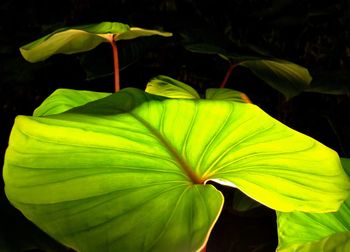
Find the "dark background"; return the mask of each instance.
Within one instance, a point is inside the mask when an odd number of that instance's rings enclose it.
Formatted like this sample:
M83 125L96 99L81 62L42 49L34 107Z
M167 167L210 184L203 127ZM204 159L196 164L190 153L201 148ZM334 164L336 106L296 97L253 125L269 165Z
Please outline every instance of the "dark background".
M197 54L187 51L185 45L196 43L211 43L237 54L247 55L265 55L292 61L308 68L313 78L310 89L317 92L304 92L288 101L279 93L251 74L247 69L239 67L235 69L226 86L245 92L251 100L273 116L293 128L313 137L337 151L342 157L350 157L350 135L348 122L350 103L349 95L350 87L350 0L334 1L260 0L203 1L199 0L104 1L100 0L22 1L4 1L0 2L0 145L2 162L15 115L30 115L37 106L57 88L66 88L113 92L112 57L109 45L101 45L92 52L73 55L55 55L44 62L32 64L25 61L19 53L19 47L61 27L109 21L123 22L132 26L169 31L175 33L172 38L151 37L119 42L122 87L130 86L144 88L150 78L160 74L165 74L189 84L201 92L209 87L218 87L229 65L217 56ZM208 245L208 251L273 251L277 243L274 211L262 207L246 213L238 213L231 209L232 190L220 187L227 198L222 216L214 229ZM40 249L44 251L68 251L47 237L10 205L0 189L0 251L21 251ZM3 180L0 185L3 189Z

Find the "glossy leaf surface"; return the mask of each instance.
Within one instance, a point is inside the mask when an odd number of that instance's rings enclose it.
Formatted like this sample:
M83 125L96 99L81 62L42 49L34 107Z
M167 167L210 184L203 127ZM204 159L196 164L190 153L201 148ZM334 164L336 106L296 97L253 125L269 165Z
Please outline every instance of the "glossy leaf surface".
M336 213L325 213L321 214L296 212L286 213L277 213L278 219L279 251L301 251L305 252L322 251L348 251L350 248L350 196ZM349 159L342 159L343 166L348 173L350 173L350 164Z
M321 212L336 210L348 194L349 183L335 152L312 139L285 126L269 116L255 105L228 101L188 99L165 99L133 88L129 88L59 114L35 117L23 116L17 117L6 154L4 169L5 190L8 198L24 215L57 240L74 249L86 251L196 251L203 247L221 210L223 202L222 194L211 185L205 185L206 181L211 180L230 186L235 186L252 198L272 208L283 211L295 210Z
M46 59L55 54L71 54L88 51L94 48L104 42L110 42L108 36L113 35L114 40L131 39L143 36L158 35L167 37L172 35L171 33L145 29L135 27L131 28L128 25L116 22L101 22L103 23L95 24L63 28L57 30L41 38L23 46L19 49L22 55L28 62L38 62Z

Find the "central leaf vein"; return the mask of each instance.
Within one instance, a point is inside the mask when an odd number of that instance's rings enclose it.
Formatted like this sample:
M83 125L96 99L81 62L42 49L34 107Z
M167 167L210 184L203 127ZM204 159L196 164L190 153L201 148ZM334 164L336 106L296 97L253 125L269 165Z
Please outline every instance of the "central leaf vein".
M171 155L176 161L180 167L185 173L192 183L197 184L203 184L203 182L194 172L184 159L178 152L160 132L152 126L152 125L142 118L134 113L130 112L130 116L131 115L149 130L159 141Z

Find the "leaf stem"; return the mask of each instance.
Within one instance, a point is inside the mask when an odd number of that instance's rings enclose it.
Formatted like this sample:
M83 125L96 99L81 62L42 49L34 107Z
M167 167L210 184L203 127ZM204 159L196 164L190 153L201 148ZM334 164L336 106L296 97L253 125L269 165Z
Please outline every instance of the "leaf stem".
M111 34L107 38L110 43L112 47L113 53L114 71L114 80L115 92L118 92L120 89L120 83L119 70L119 66L118 51L116 43L114 40L114 36L115 35Z
M227 71L223 80L221 83L220 88L224 88L234 68L235 68L239 65L237 64L230 64L230 66Z

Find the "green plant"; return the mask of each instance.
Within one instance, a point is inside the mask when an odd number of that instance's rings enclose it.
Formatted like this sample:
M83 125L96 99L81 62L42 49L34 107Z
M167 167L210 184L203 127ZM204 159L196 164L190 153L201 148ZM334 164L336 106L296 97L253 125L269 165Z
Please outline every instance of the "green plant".
M120 87L119 72L118 50L115 42L121 40L129 40L139 37L156 35L168 37L173 35L171 33L154 30L144 29L136 27L130 27L125 24L114 22L101 22L103 23L88 25L70 27L59 29L41 38L21 47L20 51L23 57L28 61L32 63L42 61L55 54L70 54L88 51L96 47L100 44L106 42L111 44L113 55L115 82L115 91L119 91Z
M277 251L298 251L302 252L323 251L348 251L350 248L350 197L348 197L337 212L327 213L314 213L292 212L288 213L278 212L277 215L279 238L279 246ZM348 175L350 175L350 159L346 158L341 159L344 168Z
M222 193L207 182L212 181L238 189L250 197L267 206L281 212L298 211L316 213L336 211L349 195L350 184L337 153L313 139L289 128L268 115L255 105L248 103L243 93L225 88L209 89L202 95L186 84L165 76L158 76L149 81L145 91L133 88L119 89L117 84L115 94L59 89L47 98L34 112L33 116L18 116L13 127L6 155L3 174L6 194L11 203L40 228L63 244L74 249L84 251L199 251L204 249L211 231L221 211L224 199ZM89 50L101 43L124 38L132 38L142 35L171 35L167 33L132 29L119 23L104 23L100 24L60 30L22 48L22 52L27 59L34 61L42 60L55 53L71 53ZM73 40L67 45L67 36Z
M219 46L208 44L190 44L184 47L191 52L217 55L229 63L229 67L220 87L224 88L233 70L238 66L246 67L254 74L273 88L279 91L288 99L294 97L307 88L311 82L312 78L308 70L303 67L291 62L266 56L260 56L240 55L229 52Z

